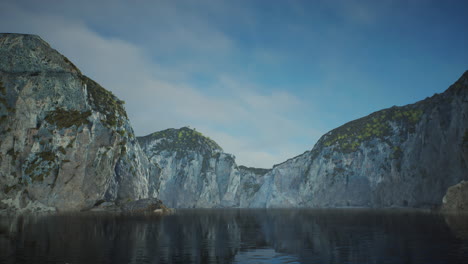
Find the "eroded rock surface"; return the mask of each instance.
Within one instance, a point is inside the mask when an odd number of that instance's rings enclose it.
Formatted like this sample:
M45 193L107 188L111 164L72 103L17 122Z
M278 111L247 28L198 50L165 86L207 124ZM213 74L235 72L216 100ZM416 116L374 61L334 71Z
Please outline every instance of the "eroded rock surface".
M159 165L161 170L158 188L159 197L169 208L197 208L230 207L238 206L236 195L240 181L240 175L233 155L224 153L219 145L212 140L198 132L187 127L179 129L169 129L138 138L142 148L152 163Z
M99 200L122 202L157 196L156 187L159 171L157 167L151 165L138 144L128 120L124 107L124 103L98 84L84 75L65 57L52 48L38 36L18 34L0 34L0 132L1 136L0 149L0 201L7 206L9 210L20 211L30 210L34 211L41 210L75 211L91 207Z
M232 155L225 154L217 144L190 128L170 129L139 138L140 144L152 162L162 169L159 188L160 198L171 207L242 207L257 208L324 207L401 207L438 208L448 187L468 178L468 71L445 92L410 105L388 108L350 122L327 133L317 143L313 149L266 170L237 166Z
M16 34L0 34L0 208L25 211L76 210L95 208L97 203L112 207L142 199L159 197L167 206L176 208L249 207L417 207L431 208L440 206L448 188L468 178L468 71L445 92L410 105L385 109L348 123L325 134L311 150L266 170L238 166L233 155L225 153L214 141L189 128L169 129L136 139L121 101L98 84L85 76L69 61L37 36Z
M319 140L312 150L276 166L264 176L264 183L254 197L252 203L252 207L340 207L345 206L368 207L420 207L431 208L440 206L448 187L468 178L468 72L467 72L445 92L410 105L388 108L350 122L327 133Z

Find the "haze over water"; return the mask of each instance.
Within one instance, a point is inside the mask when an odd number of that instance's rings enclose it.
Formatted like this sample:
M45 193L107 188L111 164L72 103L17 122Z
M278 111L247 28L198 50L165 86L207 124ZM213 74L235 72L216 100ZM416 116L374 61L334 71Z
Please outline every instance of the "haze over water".
M447 216L429 213L392 210L337 209L329 210L235 210L199 210L180 210L173 215L163 216L138 215L120 216L100 214L4 216L0 217L0 263L209 263L468 263L468 216Z

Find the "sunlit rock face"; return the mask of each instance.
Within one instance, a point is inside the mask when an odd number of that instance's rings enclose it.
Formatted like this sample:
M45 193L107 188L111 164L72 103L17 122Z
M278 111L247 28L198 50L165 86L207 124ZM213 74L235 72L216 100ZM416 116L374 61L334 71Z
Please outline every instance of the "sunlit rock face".
M323 135L312 150L276 166L264 176L264 183L252 199L251 207L337 207L346 206L369 207L439 207L448 187L468 178L468 71L445 92L410 105L385 109L348 123Z
M217 143L198 132L187 127L179 129L169 129L154 133L147 136L138 138L141 146L151 162L158 165L161 170L158 188L159 197L167 206L177 208L193 208L234 207L238 205L236 197L240 181L240 174L237 168L234 156L223 152Z
M122 202L157 196L156 188L159 172L158 168L151 165L141 150L130 126L122 101L95 82L85 76L65 57L52 48L38 36L17 34L0 34L0 131L1 135L0 150L0 199L2 207L12 210L32 210L81 210L91 207L98 201Z
M263 176L270 170L237 166L234 155L225 153L217 143L193 129L185 127L178 129L169 129L138 138L142 148L150 160L161 168L160 181L158 191L159 197L167 206L177 208L191 208L238 207L245 208L250 207L252 199L263 183Z

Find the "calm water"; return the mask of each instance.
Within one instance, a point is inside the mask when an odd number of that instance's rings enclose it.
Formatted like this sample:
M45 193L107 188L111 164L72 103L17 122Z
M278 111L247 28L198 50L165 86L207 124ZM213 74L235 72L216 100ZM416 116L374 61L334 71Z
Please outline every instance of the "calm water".
M168 216L126 216L95 214L55 215L44 216L0 217L0 263L207 263L425 263L468 263L468 216L447 216L416 212L356 210L342 210L184 210Z

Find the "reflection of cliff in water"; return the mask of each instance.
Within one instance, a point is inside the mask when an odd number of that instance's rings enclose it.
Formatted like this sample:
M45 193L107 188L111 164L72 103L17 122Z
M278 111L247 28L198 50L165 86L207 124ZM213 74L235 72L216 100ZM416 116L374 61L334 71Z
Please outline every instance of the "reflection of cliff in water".
M261 217L262 232L268 244L277 251L283 252L293 255L297 255L301 262L332 263L381 263L385 261L392 263L447 263L449 255L457 260L462 260L468 258L468 240L461 242L454 238L447 227L442 216L425 213L404 212L395 210L381 211L357 210L301 210L286 214L279 211L272 211ZM464 247L463 251L458 249Z
M447 220L444 216L422 213L412 213L393 211L348 210L192 210L180 211L176 214L162 217L150 216L74 215L4 217L0 218L0 263L27 263L51 261L74 263L225 263L244 260L254 256L260 258L277 258L278 262L282 260L296 260L300 262L341 263L379 263L385 261L396 263L456 263L468 258L468 241L466 237L455 237L446 223L462 223L465 219L456 218ZM461 227L455 225L454 229L461 230Z
M163 217L151 216L70 215L34 217L28 216L7 219L2 218L0 222L0 264L5 256L10 255L10 259L20 263L39 262L52 259L67 261L71 263L206 263L229 263L235 254L239 244L239 232L234 219L230 219L218 214L198 214L190 217L168 216Z

